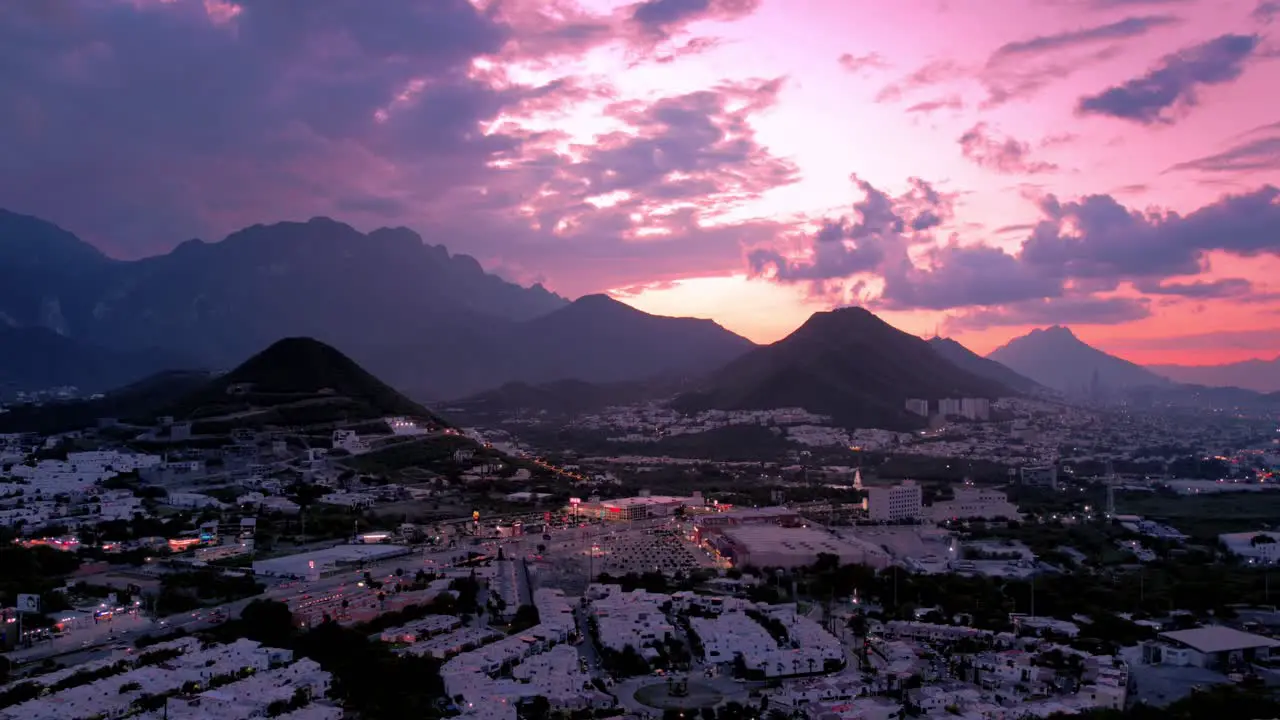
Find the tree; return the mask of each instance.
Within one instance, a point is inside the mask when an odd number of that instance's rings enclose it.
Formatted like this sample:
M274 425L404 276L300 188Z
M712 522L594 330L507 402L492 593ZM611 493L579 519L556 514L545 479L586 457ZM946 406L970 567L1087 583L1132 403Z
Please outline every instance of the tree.
M243 636L271 647L289 647L292 641L293 629L293 616L287 605L281 602L264 600L254 600L245 607L240 616Z

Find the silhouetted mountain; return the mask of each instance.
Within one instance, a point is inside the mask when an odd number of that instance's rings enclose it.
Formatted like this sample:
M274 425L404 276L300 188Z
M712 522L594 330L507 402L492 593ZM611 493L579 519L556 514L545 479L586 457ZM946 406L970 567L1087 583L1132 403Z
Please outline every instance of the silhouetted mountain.
M1154 365L1146 367L1151 371L1176 382L1201 385L1212 387L1237 387L1264 393L1280 391L1280 357L1270 360L1255 359L1231 364L1204 366Z
M1032 392L1045 389L1034 381L993 360L978 355L960 343L949 338L933 337L928 342L935 352L957 367L971 374L997 382L1006 387L1019 392Z
M1167 385L1169 381L1140 366L1091 347L1077 338L1067 327L1055 326L1045 329L1036 329L991 352L987 357L1044 386L1068 393L1089 393L1094 389L1095 377L1098 390Z
M652 381L595 384L577 380L563 380L542 384L512 383L449 403L445 411L452 417L456 414L474 417L492 414L501 415L517 412L534 414L571 415L594 412L610 406L628 405L675 396L687 382L657 379Z
M113 350L67 338L45 327L29 327L11 328L0 327L0 396L19 390L38 390L61 386L74 386L86 393L100 392L121 386L160 371L192 367L196 363L169 352L158 350Z
M49 327L75 339L116 348L168 347L210 366L229 366L282 337L306 335L356 349L391 345L408 333L431 331L442 324L480 322L490 319L527 320L565 305L567 301L538 286L526 289L485 273L473 258L423 243L415 233L403 228L377 230L367 235L328 218L254 226L234 233L221 242L187 241L167 254L130 262L112 261L71 234L35 218L3 212L0 223L0 324ZM10 264L10 257L26 259Z
M672 406L687 411L706 409L761 409L796 407L831 416L846 427L913 428L924 422L904 409L908 398L938 399L948 397L998 397L1013 392L999 383L962 370L940 356L926 341L892 327L873 314L858 307L813 314L805 324L783 340L754 350L716 372L699 391L679 396Z
M73 329L64 309L70 307L91 312L104 277L118 265L92 246L57 226L37 218L0 210L0 327L43 327L67 334Z
M216 378L169 408L167 413L178 418L209 420L234 420L238 423L256 415L280 416L281 423L302 424L369 419L390 416L405 416L441 422L433 413L408 399L331 346L310 338L286 338L275 343L231 371Z
M650 315L604 295L589 295L547 315L524 322L460 325L430 334L429 339L366 359L367 365L399 386L427 395L458 399L511 382L535 385L570 379L600 384L645 380L660 376L672 378L698 376L737 357L756 345L709 320Z
M77 430L94 426L101 418L114 418L126 423L134 422L148 424L165 409L206 385L211 379L210 373L199 371L163 371L121 388L109 391L102 398L17 406L0 415L0 432L37 432L49 434Z
M213 244L191 239L167 254L131 262L113 261L63 230L33 217L0 214L0 257L27 257L17 274L0 263L0 280L14 275L7 288L0 282L0 325L52 327L69 338L114 349L167 347L206 367L229 367L282 337L307 336L339 347L392 383L429 396L458 398L513 381L539 383L571 378L598 383L633 381L661 374L697 374L729 361L754 345L710 321L648 315L604 296L589 296L571 304L538 285L526 289L486 273L473 258L428 245L409 229L382 229L366 234L327 218L249 227Z

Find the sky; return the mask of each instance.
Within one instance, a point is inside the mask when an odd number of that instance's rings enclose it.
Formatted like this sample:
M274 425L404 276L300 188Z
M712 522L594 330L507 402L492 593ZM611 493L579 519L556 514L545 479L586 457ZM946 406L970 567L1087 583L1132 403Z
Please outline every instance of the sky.
M568 298L602 291L648 312L709 318L760 343L778 340L818 310L861 304L907 332L948 335L983 353L1037 326L1068 325L1085 341L1140 363L1207 364L1280 354L1280 0L639 0L43 0L0 4L0 205L53 221L120 259L160 254L193 237L216 240L243 226L328 215L363 230L403 225L517 283L539 282Z

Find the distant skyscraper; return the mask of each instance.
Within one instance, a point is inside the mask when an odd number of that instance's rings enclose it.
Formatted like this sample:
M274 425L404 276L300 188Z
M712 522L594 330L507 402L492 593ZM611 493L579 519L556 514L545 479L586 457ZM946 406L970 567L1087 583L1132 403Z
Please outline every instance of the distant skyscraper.
M958 416L962 416L961 405L961 400L954 398L939 399L939 414L945 417Z
M980 421L985 421L989 419L990 415L990 401L985 398L963 398L960 403L960 415L971 420Z
M927 417L929 413L929 402L925 399L908 399L906 402L906 410L923 417Z

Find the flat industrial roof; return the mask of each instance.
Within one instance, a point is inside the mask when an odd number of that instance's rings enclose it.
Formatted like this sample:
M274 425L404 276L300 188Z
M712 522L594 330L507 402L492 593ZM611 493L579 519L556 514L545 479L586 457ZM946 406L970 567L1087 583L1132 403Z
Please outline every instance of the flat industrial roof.
M353 564L410 553L410 548L404 546L384 544L347 544L324 549L264 560L254 561L253 566L254 573L303 576L310 571L310 562L314 561L316 569L321 570L331 568L344 563Z
M667 504L688 502L688 498L671 496L637 496L635 497L619 498L600 501L600 505L606 507L623 507L644 505Z
M1280 647L1280 642L1264 636L1248 633L1223 626L1206 626L1198 628L1161 633L1159 637L1179 643L1203 653L1215 653L1264 647L1269 648Z
M820 553L827 552L838 554L842 551L858 551L884 554L883 550L875 545L857 538L843 538L826 531L813 528L787 528L774 525L739 525L726 527L722 532L736 543L746 547L747 551L787 551L803 553Z

